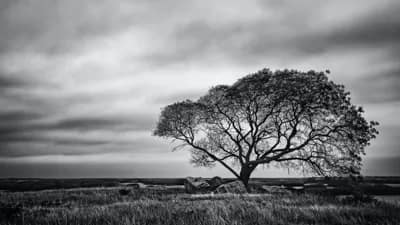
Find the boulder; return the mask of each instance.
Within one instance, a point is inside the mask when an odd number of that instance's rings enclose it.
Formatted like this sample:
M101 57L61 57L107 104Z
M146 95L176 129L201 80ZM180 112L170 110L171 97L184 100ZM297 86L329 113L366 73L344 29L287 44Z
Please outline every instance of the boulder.
M261 185L262 189L265 193L274 194L287 194L291 192L289 191L283 187L281 186L275 186Z
M324 187L328 186L328 184L322 183L317 183L313 182L315 183L305 183L304 186L305 188L312 187Z
M209 184L211 189L213 190L217 188L219 186L223 184L223 182L222 178L221 178L217 176L216 176L212 178L208 181L208 185Z
M247 190L245 186L241 181L237 180L232 182L220 185L216 190L217 193L247 193Z
M286 189L291 191L293 193L304 193L304 186L289 186L287 187L286 188Z
M142 183L138 182L139 183L131 183L127 184L127 186L132 187L134 189L143 189L147 187L148 186Z
M184 186L187 193L194 193L202 191L206 191L210 189L210 185L209 184L204 178L198 177L187 177L184 181Z
M166 186L164 185L151 185L147 186L148 191L149 190L160 191L166 191L168 190Z

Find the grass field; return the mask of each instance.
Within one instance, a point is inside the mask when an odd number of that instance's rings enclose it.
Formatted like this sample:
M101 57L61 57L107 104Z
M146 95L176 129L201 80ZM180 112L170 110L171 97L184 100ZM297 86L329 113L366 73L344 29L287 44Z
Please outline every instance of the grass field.
M0 224L28 224L32 225L51 224L98 225L151 224L170 225L188 224L192 225L203 224L252 224L390 224L400 224L400 204L392 204L381 201L357 202L339 199L333 196L329 196L309 194L256 195L207 195L203 197L186 194L183 189L122 189L128 192L121 192L122 187L103 187L101 188L84 188L18 192L10 192L4 191L0 192Z

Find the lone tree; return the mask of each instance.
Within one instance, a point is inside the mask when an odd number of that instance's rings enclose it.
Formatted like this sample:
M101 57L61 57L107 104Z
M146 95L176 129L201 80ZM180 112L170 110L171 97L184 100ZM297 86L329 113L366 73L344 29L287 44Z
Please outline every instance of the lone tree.
M169 105L162 110L154 135L179 140L182 144L176 147L188 147L192 154L191 162L198 166L212 166L219 163L244 183L247 188L249 180L252 173L259 165L272 163L280 166L293 168L326 176L335 175L354 175L359 174L361 167L361 155L365 154L364 149L379 132L374 127L379 124L375 121L367 122L362 115L363 109L351 104L349 94L345 90L343 85L339 85L329 80L325 72L286 70L279 70L274 72L268 69L264 69L256 73L248 75L240 79L232 85L219 85L211 88L208 93L196 101L187 100Z

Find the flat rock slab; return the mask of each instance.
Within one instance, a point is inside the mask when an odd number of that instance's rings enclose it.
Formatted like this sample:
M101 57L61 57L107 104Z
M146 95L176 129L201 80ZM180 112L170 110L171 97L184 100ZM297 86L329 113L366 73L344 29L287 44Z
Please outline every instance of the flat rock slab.
M147 187L148 186L142 183L138 182L139 183L126 183L125 186L131 187L135 189L143 189Z
M290 192L285 188L281 186L270 186L264 185L261 187L266 193L275 194L285 194Z

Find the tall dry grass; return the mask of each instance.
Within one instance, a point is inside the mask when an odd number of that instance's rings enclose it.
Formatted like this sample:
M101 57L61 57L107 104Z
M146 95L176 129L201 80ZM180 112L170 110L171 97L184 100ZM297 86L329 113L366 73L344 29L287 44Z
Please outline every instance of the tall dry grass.
M126 195L121 195L116 188L100 188L98 189L63 190L32 192L8 193L4 192L0 193L0 204L4 207L12 207L20 204L23 208L14 215L7 215L0 213L0 224L20 224L39 225L43 224L72 225L126 225L136 224L140 225L151 224L174 225L187 224L191 225L204 224L210 225L239 224L360 224L400 224L400 206L374 201L369 203L345 202L332 197L305 194L301 195L289 194L285 195L257 196L238 196L234 195L220 196L211 196L193 199L190 195L177 191L135 190Z

